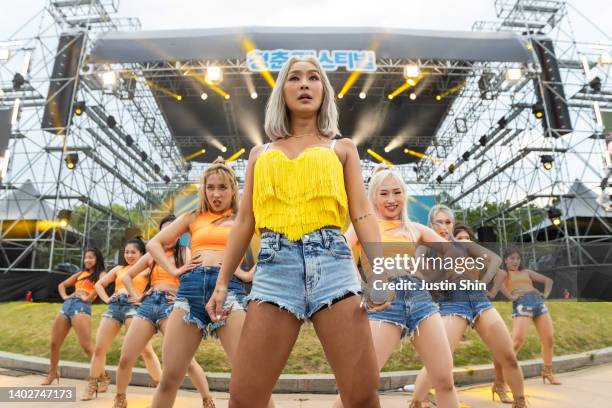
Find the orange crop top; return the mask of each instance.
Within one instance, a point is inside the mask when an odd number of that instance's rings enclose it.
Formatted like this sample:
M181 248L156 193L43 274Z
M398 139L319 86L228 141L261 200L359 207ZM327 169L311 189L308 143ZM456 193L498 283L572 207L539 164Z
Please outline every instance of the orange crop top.
M224 214L216 214L209 212L203 212L199 213L194 221L190 226L191 242L191 253L194 254L199 251L210 250L222 251L226 249L229 234L231 227L214 224L213 222L226 218L231 214L232 210L228 209Z
M160 265L156 263L151 273L151 286L155 286L157 284L166 283L175 286L179 286L179 278L171 274L163 269ZM173 252L171 251L166 252L166 256L169 257L173 256Z
M139 295L143 294L148 282L147 278L139 274L132 279L132 283L135 290ZM126 289L123 283L122 278L131 266L129 265L123 265L120 269L116 274L115 283L115 294L119 293L120 289Z
M507 289L511 292L517 289L522 288L527 288L531 289L534 288L533 283L528 270L524 269L525 270L514 272L509 271L505 282Z
M92 293L95 289L94 288L95 282L92 281L87 278L90 276L90 272L84 271L78 275L77 280L74 286L75 287L75 291L80 291L78 290L84 291L88 293Z

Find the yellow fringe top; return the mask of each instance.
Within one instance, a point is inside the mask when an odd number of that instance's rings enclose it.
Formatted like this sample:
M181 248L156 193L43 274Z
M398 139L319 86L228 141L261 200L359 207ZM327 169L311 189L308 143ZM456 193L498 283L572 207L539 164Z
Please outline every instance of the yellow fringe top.
M333 148L319 147L309 147L294 159L290 159L281 151L276 149L264 151L257 159L254 169L253 208L257 232L263 228L286 235L289 240L297 241L307 234L326 226L336 226L340 228L344 226L348 206L342 165Z

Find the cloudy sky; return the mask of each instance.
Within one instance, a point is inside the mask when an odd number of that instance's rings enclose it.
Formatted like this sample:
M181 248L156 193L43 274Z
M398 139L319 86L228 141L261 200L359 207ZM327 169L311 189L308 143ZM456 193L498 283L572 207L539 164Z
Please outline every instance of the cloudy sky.
M258 1L242 0L209 1L199 0L121 0L118 15L122 17L139 17L144 30L259 25L288 26L373 26L424 29L469 30L475 20L495 20L494 0L381 0L357 2L353 0L264 0ZM568 10L576 38L580 41L599 41L612 42L612 0L568 0ZM0 16L0 41L7 38L47 4L47 0L2 0L2 12ZM605 34L598 31L596 27L605 30ZM514 0L504 0L509 3Z

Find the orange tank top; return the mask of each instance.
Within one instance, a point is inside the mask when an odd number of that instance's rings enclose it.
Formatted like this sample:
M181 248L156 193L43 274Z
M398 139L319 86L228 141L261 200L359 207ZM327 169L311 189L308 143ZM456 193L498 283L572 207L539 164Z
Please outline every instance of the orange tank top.
M383 255L386 257L394 257L398 254L402 256L405 254L409 257L415 258L416 249L415 236L409 232L405 232L400 229L402 224L401 220L392 220L378 219L377 222L379 229L382 243L398 244L396 245L382 245ZM360 255L365 267L367 267L367 259L363 253L363 248L359 242Z
M166 283L175 286L179 286L179 278L171 274L163 269L160 265L156 263L151 273L151 286L155 286L157 284ZM166 252L166 256L169 257L173 256L173 251Z
M75 291L79 290L84 291L88 293L92 293L95 289L94 288L95 282L92 281L87 278L91 275L90 272L84 271L78 275L77 280L75 284Z
M231 227L218 225L213 222L223 219L227 219L233 211L230 209L222 214L216 214L209 212L200 212L190 226L191 242L191 253L194 254L199 251L206 250L212 250L221 251L226 249L229 234Z
M534 288L533 283L528 270L524 269L525 270L513 272L509 271L505 282L507 289L511 292L517 289L522 288Z
M140 295L143 294L148 282L147 278L139 274L131 280L135 291ZM122 278L129 269L131 265L123 265L120 269L116 274L115 283L115 294L119 293L120 289L126 289L123 283Z

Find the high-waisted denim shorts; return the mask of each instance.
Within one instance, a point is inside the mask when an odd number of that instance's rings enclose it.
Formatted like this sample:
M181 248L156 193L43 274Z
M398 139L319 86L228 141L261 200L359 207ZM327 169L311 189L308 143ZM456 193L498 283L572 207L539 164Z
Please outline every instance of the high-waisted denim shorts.
M412 338L416 330L418 335L418 325L425 319L439 311L437 307L432 300L430 293L426 289L402 290L395 290L395 298L388 309L378 312L368 312L368 316L369 320L386 322L396 324L402 328L401 339L408 335ZM412 282L416 284L416 288L421 288L421 280L413 275L393 278L390 282L401 284L407 282Z
M535 318L541 315L548 313L548 311L543 299L538 293L534 292L530 292L521 296L513 302L512 315L514 317L528 317Z
M112 299L106 311L103 315L103 317L111 318L119 324L121 325L125 323L125 321L136 316L137 310L137 306L128 302L128 294L120 294Z
M294 315L297 319L304 320L323 308L352 294L361 294L361 286L355 270L351 251L340 229L324 228L305 235L299 241L290 241L285 235L272 232L264 232L261 236L261 243L252 288L247 300L274 304Z
M172 303L170 303L166 297L172 294L167 291L154 291L145 297L137 310L137 317L145 320L152 324L156 331L160 330L159 323L168 317L172 309Z
M85 314L91 316L92 312L91 305L78 297L70 297L65 300L61 308L60 313L66 320L70 320L76 315L81 314Z
M202 333L203 337L213 334L216 329L222 326L224 322L213 322L205 309L206 303L209 301L213 294L220 269L218 266L208 266L204 267L198 267L180 276L180 284L174 304L174 308L185 310L187 312L184 317L184 321L189 324L196 324ZM245 309L245 300L246 294L243 282L233 275L228 286L228 293L223 308L231 308L233 311Z
M439 299L439 305L441 316L457 316L465 318L473 328L478 317L485 311L493 307L485 292L480 290L453 290L451 291L443 291Z

